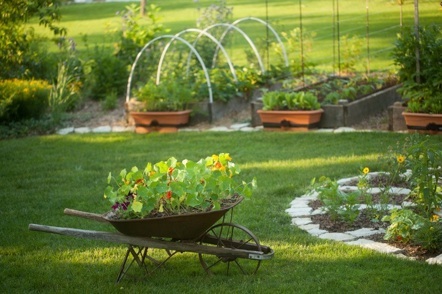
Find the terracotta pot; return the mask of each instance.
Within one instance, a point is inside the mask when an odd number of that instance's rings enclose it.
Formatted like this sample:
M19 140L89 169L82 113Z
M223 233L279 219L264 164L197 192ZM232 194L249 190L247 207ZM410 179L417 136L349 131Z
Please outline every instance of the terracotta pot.
M435 114L417 113L403 112L402 115L404 116L405 122L409 131L415 131L427 133L442 133L442 114Z
M118 231L128 236L151 237L173 238L174 239L187 240L196 239L204 233L231 209L242 201L242 196L237 201L219 209L206 212L192 213L160 217L154 217L142 219L132 219L122 220L109 218L105 217L105 220L112 224Z
M321 109L318 110L304 111L275 111L257 110L257 114L258 113L263 124L264 128L272 129L293 130L305 131L308 130L318 128L322 113L325 112Z
M167 112L129 112L134 121L135 125L135 129L136 133L148 133L154 131L172 132L177 130L178 127L188 124L190 116L191 110L183 110L185 111Z

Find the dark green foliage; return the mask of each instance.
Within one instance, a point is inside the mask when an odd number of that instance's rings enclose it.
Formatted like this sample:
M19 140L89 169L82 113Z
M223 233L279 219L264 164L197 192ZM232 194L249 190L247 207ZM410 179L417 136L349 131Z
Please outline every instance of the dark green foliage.
M1 11L0 18L0 69L0 78L22 78L31 74L38 74L39 65L39 60L33 51L35 49L32 45L34 35L32 30L25 30L24 25L30 18L36 15L39 17L39 24L47 27L56 34L65 34L65 29L55 26L54 22L60 19L58 8L61 0L38 0L34 1L16 0L0 0Z
M124 94L127 81L128 73L126 65L121 59L111 54L103 48L96 46L85 65L85 90L89 95L90 98L94 100L102 100L110 93L114 92L118 95Z
M44 81L28 81L15 79L13 80L4 80L0 82L0 122L14 121L31 118L38 118L46 111L48 104L48 99L50 92L50 85Z
M442 42L441 27L437 25L432 25L418 28L419 39L415 31L410 27L404 29L403 33L398 37L392 54L395 64L399 66L398 73L402 86L399 90L408 104L408 110L412 112L434 113L438 114L442 113ZM419 72L417 69L417 53L419 56Z

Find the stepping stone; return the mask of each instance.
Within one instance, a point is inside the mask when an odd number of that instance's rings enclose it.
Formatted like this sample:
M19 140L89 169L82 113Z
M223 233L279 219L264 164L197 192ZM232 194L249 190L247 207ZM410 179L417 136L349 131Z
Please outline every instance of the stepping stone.
M362 245L375 243L375 241L367 239L360 238L362 239L353 240L355 241L346 242L346 244L351 245L355 245L362 246Z
M243 127L239 130L245 132L252 132L259 131L259 129L251 127Z
M221 127L214 127L208 130L211 131L226 132L234 131L224 126L219 126Z
M72 127L67 127L69 128L64 128L57 131L57 134L62 135L66 135L74 132L74 128Z
M427 263L432 264L441 264L442 266L442 254L435 257L431 258L430 258L427 260L426 261Z
M324 239L326 239L338 241L351 241L356 239L356 237L349 234L343 233L325 233L321 235L320 234L319 238Z
M98 126L100 127L93 128L92 131L94 133L108 133L112 131L112 128L109 126Z
M286 211L291 217L295 217L310 216L311 210L311 208L288 208L290 209L286 209Z
M299 226L299 228L306 231L317 230L319 229L319 224L307 224Z
M119 133L120 132L128 132L133 130L129 127L119 126L113 126L111 130L113 132Z
M354 128L346 127L340 127L336 129L335 128L334 133L337 133L352 132L356 131L355 130Z
M381 233L385 233L385 230L383 229L379 229L377 230L373 228L363 228L361 229L360 229L352 231L347 231L346 233L354 236L359 238L373 235Z
M317 228L319 229L312 229L307 231L310 235L318 237L322 235L323 234L328 233L328 231L324 230Z
M377 251L383 253L391 254L395 254L404 253L404 250L395 247L384 243L376 242L372 242L374 243L370 243L360 244L360 246Z
M251 125L248 123L240 123L236 124L232 124L230 127L231 129L238 130L242 129L243 128L248 127Z
M292 224L295 225L300 226L305 225L313 223L312 222L311 218L307 217L301 217L297 218L292 218Z
M87 127L82 127L78 128L75 128L74 132L80 134L90 133L91 131L91 129Z
M311 201L311 199L303 198L297 198L295 199L290 203L291 207L295 207L307 205L308 207L308 205Z

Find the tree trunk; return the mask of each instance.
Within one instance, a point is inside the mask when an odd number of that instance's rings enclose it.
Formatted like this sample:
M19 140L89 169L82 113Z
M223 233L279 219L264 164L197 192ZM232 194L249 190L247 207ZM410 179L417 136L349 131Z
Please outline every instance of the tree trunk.
M146 8L146 4L147 0L140 0L140 12L141 16L145 16Z

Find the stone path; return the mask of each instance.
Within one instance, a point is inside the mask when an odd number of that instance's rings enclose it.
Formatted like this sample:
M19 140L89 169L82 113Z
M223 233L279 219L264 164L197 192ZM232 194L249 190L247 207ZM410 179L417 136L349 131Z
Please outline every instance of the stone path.
M314 236L324 239L343 242L349 245L355 245L374 250L388 254L393 254L398 257L407 258L402 249L383 243L364 238L368 236L380 233L385 233L385 229L364 228L352 231L348 231L343 233L328 232L319 228L319 224L313 224L311 217L313 215L326 213L321 209L313 210L309 205L310 202L316 200L319 194L313 191L312 193L303 195L295 199L290 203L291 207L285 210L292 218L292 225L294 225ZM350 182L353 178L338 180L341 189L346 191L357 188L349 186L345 186L345 182ZM442 255L426 260L427 263L432 264L437 264L442 265ZM397 193L404 193L408 194L410 192L407 188L394 191ZM374 194L377 191L373 190ZM363 209L364 207L359 208Z
M134 132L135 128L132 126L125 127L123 126L112 126L106 125L92 128L88 127L76 127L78 128L70 127L64 128L57 131L57 134L64 135L76 133L76 134L97 133L124 132ZM248 132L259 131L263 130L263 126L253 127L248 123L238 123L227 126L214 126L202 128L194 127L187 127L179 128L177 132L184 132L193 131L197 132L204 131L225 132L238 131ZM334 133L351 132L356 131L356 129L347 127L342 127L335 129L319 129L315 132L329 132Z

